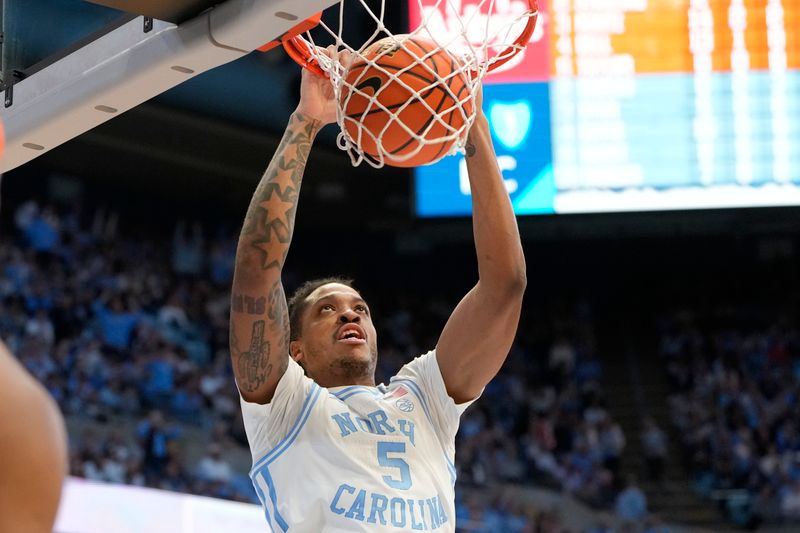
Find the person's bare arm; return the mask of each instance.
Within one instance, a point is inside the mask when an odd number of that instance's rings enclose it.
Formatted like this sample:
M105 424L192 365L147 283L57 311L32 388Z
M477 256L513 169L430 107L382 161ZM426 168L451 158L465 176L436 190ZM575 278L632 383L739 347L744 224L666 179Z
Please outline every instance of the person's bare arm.
M46 391L14 358L4 345L0 342L0 473L0 531L38 533L52 533L67 467L66 434L62 417L55 403Z
M329 81L303 71L300 105L291 117L282 140L253 196L245 218L236 253L232 295L230 334L230 347L233 369L241 395L246 401L264 404L270 402L276 387L288 364L290 335L287 303L281 280L281 274L292 238L300 188L308 156L315 136L323 126L335 120L335 104L332 87Z
M480 109L478 117L469 134L466 150L473 209L473 230L478 262L479 280L453 311L439 339L437 346L437 360L449 395L458 403L474 399L488 382L494 377L506 358L516 334L526 282L526 266L513 208L497 163L487 119ZM477 105L482 104L480 96Z

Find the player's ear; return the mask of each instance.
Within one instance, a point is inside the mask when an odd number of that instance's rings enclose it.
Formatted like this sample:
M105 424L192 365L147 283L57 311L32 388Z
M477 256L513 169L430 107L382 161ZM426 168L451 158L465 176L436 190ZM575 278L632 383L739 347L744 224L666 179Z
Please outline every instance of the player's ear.
M298 340L293 340L295 341L291 341L289 347L290 355L298 364L303 365L304 355L304 350L302 344L302 342Z

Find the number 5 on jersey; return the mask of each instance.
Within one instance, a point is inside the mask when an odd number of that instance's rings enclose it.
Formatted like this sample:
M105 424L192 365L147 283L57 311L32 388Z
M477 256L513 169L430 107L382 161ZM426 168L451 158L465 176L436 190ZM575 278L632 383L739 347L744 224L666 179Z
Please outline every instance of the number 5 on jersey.
M402 490L406 490L410 488L412 484L409 466L405 460L395 457L390 457L389 454L405 453L406 449L406 444L402 442L377 442L377 453L379 465L385 468L395 469L399 471L399 479L388 475L383 476L384 482L391 488Z

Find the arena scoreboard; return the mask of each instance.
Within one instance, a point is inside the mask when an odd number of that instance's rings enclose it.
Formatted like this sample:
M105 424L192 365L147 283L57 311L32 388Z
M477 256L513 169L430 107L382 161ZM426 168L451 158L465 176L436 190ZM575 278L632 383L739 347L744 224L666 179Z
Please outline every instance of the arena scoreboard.
M668 210L800 205L800 0L539 0L540 18L532 42L524 53L485 81L484 102L505 183L518 214L539 214ZM421 217L469 215L471 200L464 156L458 155L415 171L415 209ZM410 1L412 28L425 16L436 35L459 31L451 10L475 10L479 0ZM493 16L512 17L528 4L522 0L492 0Z

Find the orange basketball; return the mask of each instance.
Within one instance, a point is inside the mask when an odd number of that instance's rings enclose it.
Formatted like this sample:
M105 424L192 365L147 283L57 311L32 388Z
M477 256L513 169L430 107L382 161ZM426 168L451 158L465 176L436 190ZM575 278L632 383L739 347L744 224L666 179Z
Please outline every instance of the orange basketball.
M465 76L456 70L456 59L431 41L401 35L377 41L361 53L363 57L354 61L347 72L340 100L344 113L344 129L360 150L374 160L380 160L379 154L383 152L385 164L401 167L416 167L436 161L449 152L456 140L455 132L461 129L474 108ZM427 141L423 143L413 137L411 131ZM393 79L388 73L396 74L397 80ZM442 117L441 121L435 119L436 114ZM373 103L373 95L380 105Z

